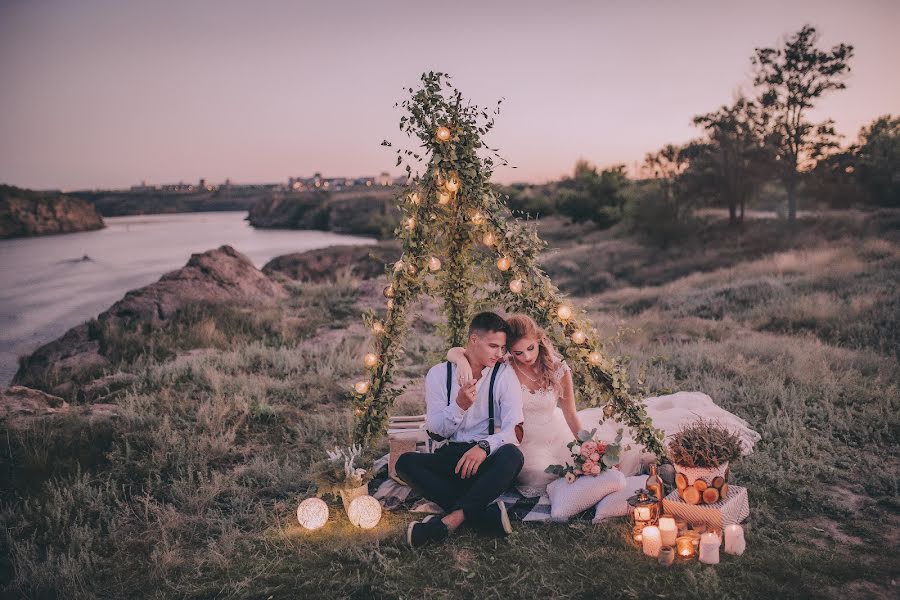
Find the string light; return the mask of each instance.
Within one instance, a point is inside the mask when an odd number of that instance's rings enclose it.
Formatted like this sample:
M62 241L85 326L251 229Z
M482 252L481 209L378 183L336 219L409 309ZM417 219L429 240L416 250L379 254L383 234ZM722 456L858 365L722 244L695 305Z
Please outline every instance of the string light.
M429 261L428 266L429 270L433 272L440 270L441 266L441 261L436 257L431 257Z
M497 262L497 268L501 271L506 271L510 269L512 264L511 260L506 257L501 257Z
M362 395L367 393L370 388L369 382L365 381L359 381L354 385L354 389L357 393Z
M560 319L564 321L568 320L572 317L573 313L572 308L567 305L562 305L558 308L557 313Z
M373 353L367 353L364 357L364 365L369 368L375 367L378 363L378 357Z
M384 325L379 321L375 321L372 326L373 333L376 335L379 335L385 332Z
M420 205L421 203L421 198L418 192L412 192L414 193L410 194L408 198L411 203L415 205Z
M416 224L416 219L413 217L408 217L410 218L406 219L405 224L406 228L411 230L415 228Z
M395 296L395 292L393 286L389 285L383 289L383 295L387 298L392 298Z
M436 138L441 142L446 142L450 140L451 134L450 129L444 126L441 126L436 129Z
M593 351L588 356L588 361L593 365L598 365L602 362L602 357L599 352Z
M484 235L484 236L482 240L484 244L484 245L489 246L489 247L494 245L496 241L494 234L490 232L489 232Z
M485 222L485 218L483 214L479 211L475 211L471 217L471 222L475 225L480 225Z
M445 205L449 204L451 197L449 193L445 192L440 192L438 202L441 205Z
M514 279L509 282L509 288L512 292L517 294L521 292L523 288L523 284L522 280L518 279Z
M576 330L572 336L572 341L576 344L583 344L586 340L587 336L584 332L580 330Z

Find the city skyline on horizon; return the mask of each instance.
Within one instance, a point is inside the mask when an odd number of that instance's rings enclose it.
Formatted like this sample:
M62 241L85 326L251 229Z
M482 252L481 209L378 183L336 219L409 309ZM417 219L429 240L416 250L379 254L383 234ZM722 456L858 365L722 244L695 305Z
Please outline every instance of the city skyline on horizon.
M860 128L881 115L900 112L900 79L890 75L900 54L900 41L889 25L900 20L900 3L873 0L851 9L838 2L799 2L786 6L766 0L751 14L707 0L697 0L673 6L658 1L641 10L599 2L574 2L564 7L548 7L539 2L458 3L452 12L406 0L375 6L358 2L349 20L339 8L324 2L295 3L275 0L249 8L239 2L142 3L86 0L75 5L56 0L43 3L11 2L0 5L0 73L6 83L0 118L0 183L35 189L123 189L142 181L158 185L202 179L250 184L276 183L318 172L328 177L402 176L392 150L381 147L381 140L403 142L396 125L402 113L393 107L426 70L449 72L464 95L483 107L505 98L496 126L486 140L518 169L496 167L493 180L499 183L543 183L571 173L576 161L583 158L601 167L624 163L632 175L646 153L702 136L690 118L729 103L739 90L751 93L750 58L755 47L774 46L808 22L817 27L825 49L843 42L856 47L846 88L823 97L812 117L834 118L844 145L854 141Z

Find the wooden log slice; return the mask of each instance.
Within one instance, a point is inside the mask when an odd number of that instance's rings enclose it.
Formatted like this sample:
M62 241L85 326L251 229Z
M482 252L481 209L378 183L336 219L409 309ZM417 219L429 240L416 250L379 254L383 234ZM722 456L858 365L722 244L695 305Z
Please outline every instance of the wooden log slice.
M715 476L712 482L712 487L713 487L720 490L725 483L725 478L721 476Z
M687 478L683 473L677 473L675 477L675 482L676 486L679 491L683 490L688 487L688 483Z
M714 487L709 487L703 491L702 497L705 504L712 504L716 503L719 499L719 490Z
M683 500L688 503L693 505L699 504L701 497L700 492L694 487L686 487L681 493Z
M696 489L697 491L702 493L705 490L709 487L706 481L698 478L694 483L693 485Z

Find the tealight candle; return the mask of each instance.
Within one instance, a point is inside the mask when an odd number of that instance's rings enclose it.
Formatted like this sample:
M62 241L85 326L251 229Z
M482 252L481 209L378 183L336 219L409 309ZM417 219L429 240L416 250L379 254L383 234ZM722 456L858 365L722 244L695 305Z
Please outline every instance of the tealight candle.
M699 561L705 564L719 564L719 549L721 541L718 535L711 533L703 533L701 537L699 548Z
M673 546L675 545L678 532L675 520L672 516L665 516L660 517L658 526L661 534L661 541L664 546Z
M672 546L666 545L661 548L659 554L658 561L660 565L666 566L670 566L674 561L675 554L674 550Z
M653 557L658 557L660 550L662 546L660 532L659 528L655 526L648 526L643 529L642 534L642 546L644 554Z
M726 527L724 533L724 549L726 553L737 555L742 555L746 548L746 545L743 528L738 524L731 524Z
M676 550L679 557L686 558L692 558L695 553L693 539L689 536L681 536L676 539Z

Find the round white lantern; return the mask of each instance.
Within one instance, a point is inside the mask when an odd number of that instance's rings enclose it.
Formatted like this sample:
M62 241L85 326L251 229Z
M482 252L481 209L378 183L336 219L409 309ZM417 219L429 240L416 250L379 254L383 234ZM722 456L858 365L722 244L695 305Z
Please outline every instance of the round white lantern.
M323 500L314 497L303 500L298 507L297 512L297 518L300 525L309 530L317 530L324 526L327 521L329 514L329 510L327 505Z
M501 257L497 262L497 268L501 271L506 271L510 269L512 265L512 263L510 259L506 257Z
M509 282L509 288L512 292L517 294L521 292L523 288L523 281L519 279L514 279Z
M558 308L557 313L560 319L565 321L571 318L573 314L572 308L566 305L562 305Z
M441 261L436 257L431 257L429 261L428 266L429 270L433 272L440 270L441 266Z
M347 511L349 520L356 526L365 529L370 529L376 526L380 520L382 513L382 508L379 502L374 497L367 495L363 495L358 497L351 501Z
M449 128L445 126L441 126L436 129L436 138L441 142L446 142L450 140L451 136L451 132Z
M572 341L576 344L583 344L587 338L584 332L580 330L576 330L572 336Z
M495 236L491 233L489 232L484 235L482 242L483 241L484 245L488 246L492 246L495 244L496 240Z
M355 391L359 394L366 394L369 390L370 386L368 382L364 381L360 381L355 383L354 387Z

